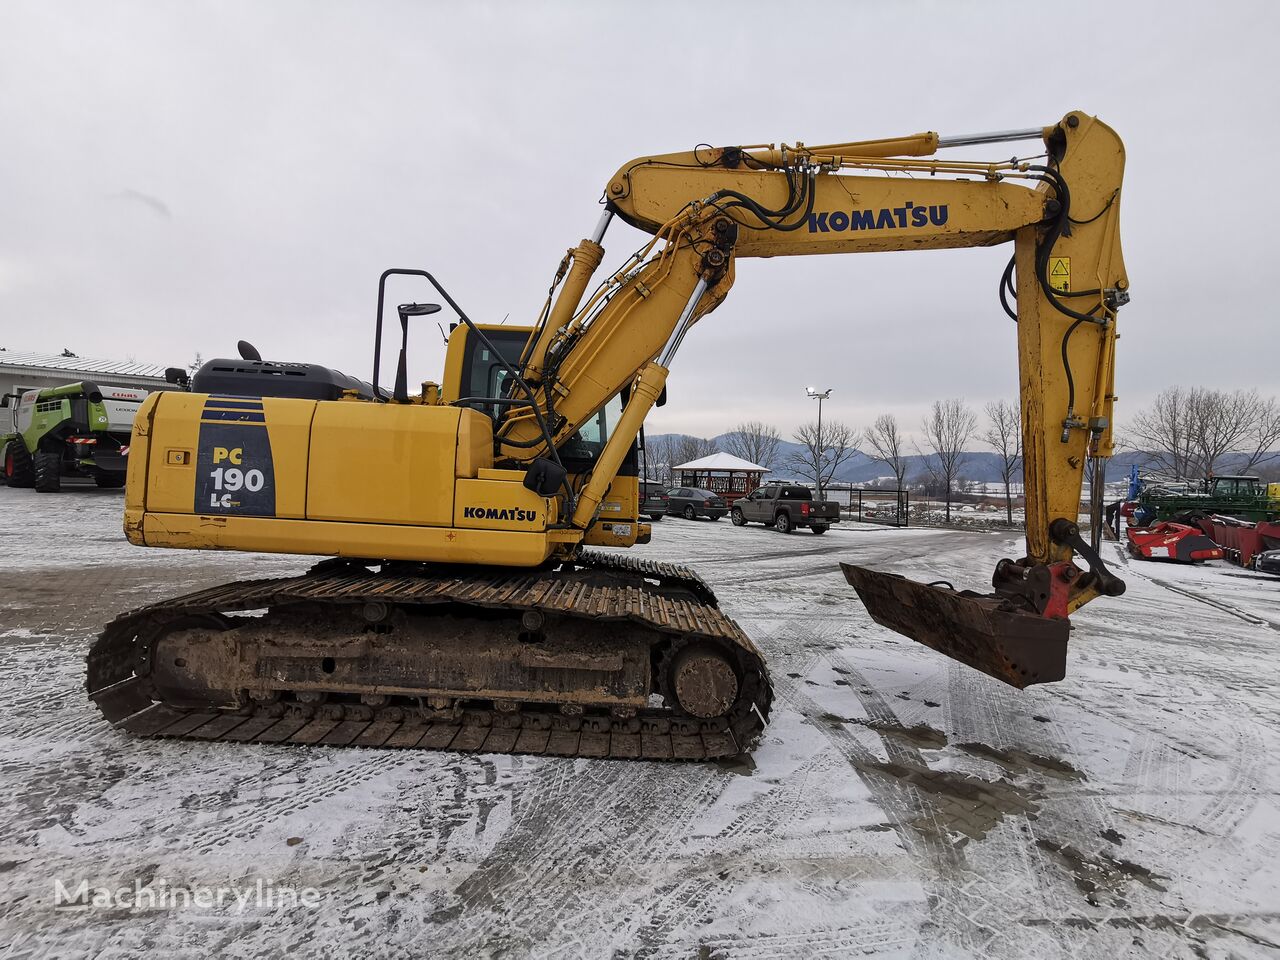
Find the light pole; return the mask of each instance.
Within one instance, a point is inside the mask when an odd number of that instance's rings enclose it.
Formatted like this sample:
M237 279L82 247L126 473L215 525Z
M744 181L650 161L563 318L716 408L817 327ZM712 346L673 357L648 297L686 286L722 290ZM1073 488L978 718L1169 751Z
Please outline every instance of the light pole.
M824 500L822 485L822 462L825 449L822 440L822 402L829 398L833 388L828 388L824 391L819 391L810 385L806 389L806 393L809 398L818 400L818 412L816 446L817 452L815 459L815 469L819 500Z

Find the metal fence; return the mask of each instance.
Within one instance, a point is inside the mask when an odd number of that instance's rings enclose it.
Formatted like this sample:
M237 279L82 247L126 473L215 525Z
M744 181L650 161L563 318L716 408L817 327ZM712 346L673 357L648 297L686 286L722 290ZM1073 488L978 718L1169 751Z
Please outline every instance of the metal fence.
M908 490L904 489L849 489L848 511L851 519L861 522L876 523L898 527L907 527L909 523L910 499Z

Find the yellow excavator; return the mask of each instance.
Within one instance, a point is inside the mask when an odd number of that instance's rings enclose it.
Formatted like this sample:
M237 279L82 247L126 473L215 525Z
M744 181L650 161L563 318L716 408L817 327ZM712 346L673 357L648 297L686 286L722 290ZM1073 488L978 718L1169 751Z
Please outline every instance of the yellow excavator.
M631 160L607 182L596 231L564 255L536 323L526 327L477 324L426 270L388 270L379 282L372 380L366 383L317 365L265 361L243 341L240 358L207 362L186 391L154 393L136 415L126 489L124 528L130 542L151 547L275 552L324 556L305 576L232 583L124 613L107 626L88 654L88 694L111 723L139 735L231 741L322 743L651 759L707 759L747 751L767 722L773 693L762 656L696 573L681 567L588 548L645 544L651 529L639 519L637 449L646 415L665 400L667 375L687 333L727 297L742 258L1014 245L998 293L1018 335L1026 501L1026 557L999 562L987 595L843 564L845 574L876 621L1019 688L1064 677L1070 613L1097 596L1124 592L1077 526L1085 463L1110 456L1116 315L1129 296L1118 231L1124 148L1114 130L1076 111L1052 126L962 137L925 134L840 144L709 147ZM407 386L408 327L446 306L454 314L442 382ZM399 305L399 358L390 392L379 383L387 282L429 284L440 301ZM616 216L652 238L593 288L605 230ZM1033 140L1035 155L993 163L937 159L941 148Z

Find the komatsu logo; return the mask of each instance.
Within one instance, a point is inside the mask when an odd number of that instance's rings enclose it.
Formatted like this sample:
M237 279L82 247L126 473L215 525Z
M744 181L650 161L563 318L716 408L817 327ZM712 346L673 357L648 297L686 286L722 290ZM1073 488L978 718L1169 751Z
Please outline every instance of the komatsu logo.
M463 507L463 517L467 519L479 519L524 522L534 522L537 518L537 511L511 508Z
M909 227L944 226L948 219L948 205L918 205L908 201L903 207L888 208L812 213L808 217L808 228L810 233L817 232L900 229Z

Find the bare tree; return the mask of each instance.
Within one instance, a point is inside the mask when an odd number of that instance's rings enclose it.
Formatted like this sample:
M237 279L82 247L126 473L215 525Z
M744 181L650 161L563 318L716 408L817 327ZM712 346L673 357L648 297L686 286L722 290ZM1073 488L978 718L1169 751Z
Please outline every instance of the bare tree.
M1214 474L1220 461L1228 454L1238 449L1247 436L1254 421L1254 414L1261 401L1256 390L1229 392L1205 389L1193 389L1190 393L1191 437L1198 468L1205 477Z
M192 374L196 373L204 363L201 352L197 351L188 367L188 371Z
M1133 418L1128 432L1132 445L1146 454L1149 464L1177 479L1187 478L1191 472L1190 463L1192 459L1189 402L1187 391L1180 387L1171 387L1159 393L1151 407L1140 412Z
M686 435L674 435L672 439L671 452L671 464L673 468L682 464L693 461L718 452L716 445L712 440Z
M891 414L883 414L877 418L865 434L865 439L874 452L871 459L884 464L893 472L898 488L904 487L907 464L907 456L905 452L905 439L900 430L895 416Z
M729 433L722 438L726 452L740 458L770 469L774 466L778 456L778 446L781 441L781 436L775 428L758 421L748 421L739 424Z
M1150 465L1176 479L1200 479L1214 474L1229 456L1238 459L1246 471L1279 455L1280 450L1271 450L1280 440L1280 411L1274 398L1264 400L1255 389L1229 392L1206 388L1173 386L1161 392L1150 407L1139 412L1129 426L1130 443L1147 453Z
M816 485L819 499L823 490L832 480L839 467L850 459L857 451L857 444L860 438L859 432L847 425L838 421L824 421L820 435L816 421L800 426L793 439L802 446L802 450L789 456L786 463L801 476Z
M932 456L926 463L942 487L945 499L945 520L949 523L951 515L952 492L965 458L964 449L972 437L977 425L976 416L964 403L962 399L957 398L944 401L934 401L931 412L922 419L922 430Z
M1255 413L1252 429L1247 434L1241 451L1246 457L1241 472L1248 473L1257 467L1280 457L1280 405L1274 397L1264 401L1259 400Z
M981 439L995 450L1000 459L1000 473L1005 492L1007 522L1012 525L1012 505L1011 482L1018 470L1021 457L1021 428L1020 411L1017 405L1003 399L986 403L985 411L989 422Z
M667 434L652 436L646 435L644 441L643 459L645 478L668 484L672 483L671 468L673 464L672 453L672 436Z

